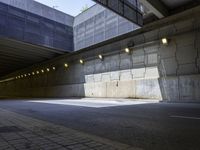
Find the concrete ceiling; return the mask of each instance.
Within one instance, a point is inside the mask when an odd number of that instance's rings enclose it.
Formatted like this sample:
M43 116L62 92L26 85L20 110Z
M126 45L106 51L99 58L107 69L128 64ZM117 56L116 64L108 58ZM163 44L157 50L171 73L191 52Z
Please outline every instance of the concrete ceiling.
M48 48L30 44L12 40L6 39L0 39L0 77L13 72L17 70L22 69L29 66L51 59L60 55L64 54L64 52L53 49Z
M167 8L170 9L174 9L178 7L183 6L187 4L195 2L197 0L161 0L162 2L163 3L164 3Z
M171 15L181 12L196 6L200 4L200 0L138 0L141 4L143 6L144 10L144 24L151 22L155 20L155 16L158 19L160 19L168 16ZM147 21L145 21L145 20L149 20ZM151 17L152 19L149 18Z

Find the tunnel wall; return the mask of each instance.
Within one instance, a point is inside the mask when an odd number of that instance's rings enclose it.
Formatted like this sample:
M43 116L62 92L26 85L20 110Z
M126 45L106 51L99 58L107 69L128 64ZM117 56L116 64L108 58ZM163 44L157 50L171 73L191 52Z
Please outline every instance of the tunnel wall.
M48 73L40 74L25 78L14 80L7 82L0 83L0 93L1 97L67 97L71 96L90 97L112 97L161 99L173 102L200 102L200 58L199 54L200 50L200 7L194 9L175 16L170 17L153 23L146 26L129 34L121 36L121 39L115 39L115 42L105 43L103 45L77 53L50 61L15 73L9 76L14 76L54 66L57 67L55 71L52 70ZM131 40L135 45L131 50L131 54L124 53L124 49ZM162 45L161 40L164 37L169 37L169 45ZM97 59L98 54L104 54L104 60ZM80 57L84 60L84 64L82 66L79 62ZM63 63L68 63L69 67L65 69Z

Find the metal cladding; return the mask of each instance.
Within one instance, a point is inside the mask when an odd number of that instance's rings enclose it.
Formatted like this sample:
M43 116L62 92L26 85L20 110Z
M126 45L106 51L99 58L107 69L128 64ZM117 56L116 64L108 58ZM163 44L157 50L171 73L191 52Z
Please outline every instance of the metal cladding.
M57 49L63 51L73 51L73 27L60 23L35 14L29 12L0 2L0 37L5 38L13 39L15 40L47 47Z
M143 16L139 9L138 8L138 1L136 0L92 0L111 10L123 17L134 23L135 23L140 26L144 25L143 24Z

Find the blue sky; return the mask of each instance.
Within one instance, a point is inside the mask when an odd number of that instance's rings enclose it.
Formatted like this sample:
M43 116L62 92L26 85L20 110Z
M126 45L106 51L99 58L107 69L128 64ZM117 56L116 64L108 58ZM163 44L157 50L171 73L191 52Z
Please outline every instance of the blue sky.
M46 5L47 5L51 7L56 6L56 10L57 9L73 16L79 15L78 14L82 11L80 11L83 7L87 5L87 6L91 7L90 6L94 5L94 2L91 0L34 0L37 1Z

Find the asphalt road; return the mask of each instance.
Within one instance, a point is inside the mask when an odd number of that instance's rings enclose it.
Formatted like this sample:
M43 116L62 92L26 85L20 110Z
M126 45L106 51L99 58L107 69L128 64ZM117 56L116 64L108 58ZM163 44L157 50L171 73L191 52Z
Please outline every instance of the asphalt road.
M0 103L0 108L6 109L12 111L39 119L62 125L80 131L117 141L147 150L200 150L200 104L180 104L154 103L130 104L122 106L118 105L110 107L105 107L108 105L101 103L102 107L85 107L85 105L77 106L79 105L73 106L73 104L53 104L37 102L28 102L25 100L2 100ZM91 102L81 102L86 104ZM99 103L98 101L95 106Z

